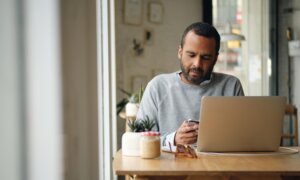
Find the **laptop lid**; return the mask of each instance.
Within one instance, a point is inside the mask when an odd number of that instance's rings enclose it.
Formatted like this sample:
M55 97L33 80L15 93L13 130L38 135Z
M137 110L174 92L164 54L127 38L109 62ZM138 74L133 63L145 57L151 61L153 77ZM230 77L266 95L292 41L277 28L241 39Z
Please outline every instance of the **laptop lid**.
M286 103L286 98L277 96L259 96L255 97L247 96L239 96L229 97L221 96L208 96L202 98L201 104L200 117L197 146L197 151L208 152L223 152L268 151L277 151L279 147L282 131L283 119Z

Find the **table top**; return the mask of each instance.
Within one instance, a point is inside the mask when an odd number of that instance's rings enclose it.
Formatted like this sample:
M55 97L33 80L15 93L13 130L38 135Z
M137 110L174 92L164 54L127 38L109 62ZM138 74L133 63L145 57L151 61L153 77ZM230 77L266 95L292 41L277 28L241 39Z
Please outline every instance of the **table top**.
M118 175L134 174L135 175L155 175L160 176L173 175L196 175L219 174L233 174L241 174L245 173L250 174L252 173L257 174L259 173L264 174L300 175L300 153L293 154L277 155L244 156L224 155L201 155L197 158L175 157L173 153L162 152L161 157L154 159L144 159L137 157L122 156L122 152L120 149L114 157L113 166L114 172ZM299 146L294 149L300 150Z

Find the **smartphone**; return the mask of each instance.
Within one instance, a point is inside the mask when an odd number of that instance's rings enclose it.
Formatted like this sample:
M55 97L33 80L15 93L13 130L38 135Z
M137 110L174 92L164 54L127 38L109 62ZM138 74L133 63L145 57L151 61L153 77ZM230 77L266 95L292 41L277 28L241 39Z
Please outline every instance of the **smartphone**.
M189 122L199 124L199 121L191 119L188 119L187 122Z
M185 121L189 123L189 125L191 125L199 124L199 121L191 119L189 119ZM188 131L190 132L197 131L195 130L190 130L192 131Z

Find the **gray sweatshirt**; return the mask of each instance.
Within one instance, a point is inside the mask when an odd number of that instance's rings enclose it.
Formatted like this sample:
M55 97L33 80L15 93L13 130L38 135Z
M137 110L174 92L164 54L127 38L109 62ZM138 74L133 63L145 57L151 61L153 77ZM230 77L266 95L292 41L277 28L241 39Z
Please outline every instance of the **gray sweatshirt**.
M236 77L229 75L218 73L212 73L210 80L202 82L200 85L192 85L184 83L179 76L180 71L172 73L159 75L153 78L148 84L145 90L136 119L145 119L147 115L151 119L156 121L156 125L155 130L158 130L162 134L161 138L162 148L169 149L169 144L174 148L174 138L176 131L185 120L190 119L199 120L199 116L201 100L202 96L240 96L244 95L241 83Z

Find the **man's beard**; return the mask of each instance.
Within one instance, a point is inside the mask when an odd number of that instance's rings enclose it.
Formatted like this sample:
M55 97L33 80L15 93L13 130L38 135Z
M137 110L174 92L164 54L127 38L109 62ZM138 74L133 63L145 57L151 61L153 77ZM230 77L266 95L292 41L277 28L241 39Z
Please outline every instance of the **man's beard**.
M183 75L187 81L195 85L199 85L202 82L206 80L210 79L211 74L213 70L213 66L211 67L207 73L208 74L204 74L204 70L201 68L191 67L193 68L185 69L185 68L182 63L182 58L180 61L180 65L182 72ZM189 74L190 72L194 72L199 74L201 75L197 78L190 77Z

